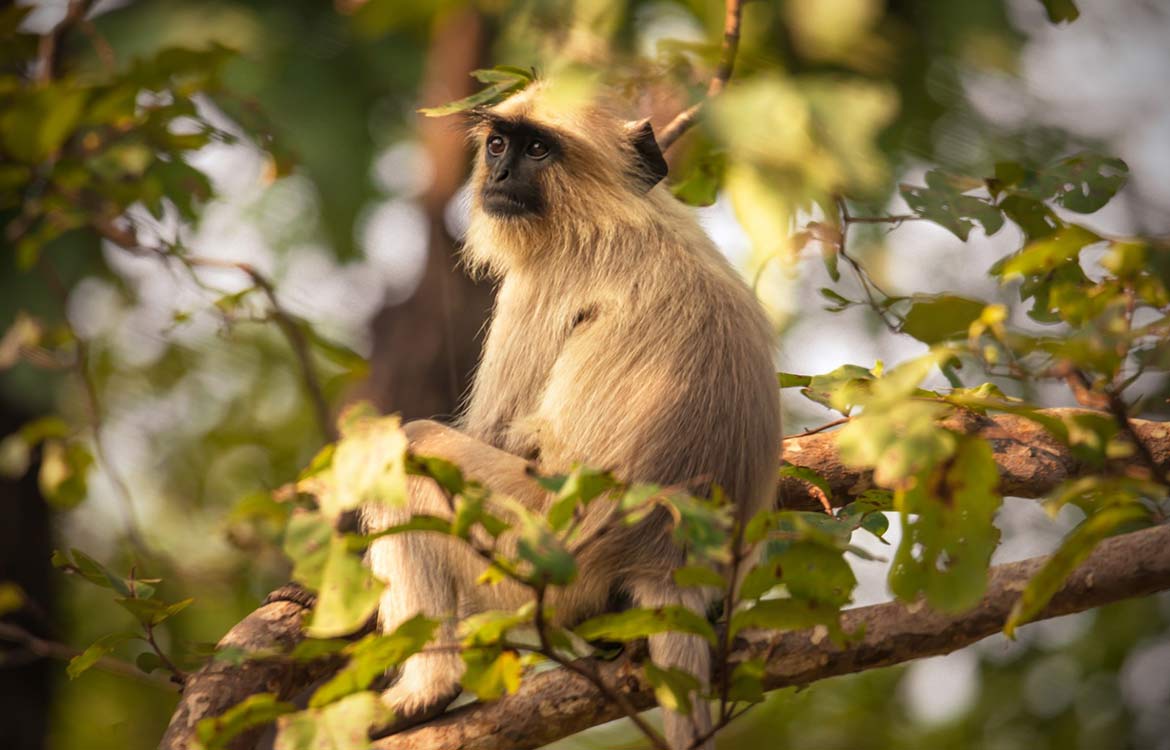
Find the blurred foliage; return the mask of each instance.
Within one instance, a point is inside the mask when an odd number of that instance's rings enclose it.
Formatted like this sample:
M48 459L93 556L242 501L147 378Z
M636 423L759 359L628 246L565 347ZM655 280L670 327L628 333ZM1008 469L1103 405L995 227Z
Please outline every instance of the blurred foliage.
M288 575L320 593L301 658L340 653L347 665L299 710L262 694L197 729L203 747L220 747L241 730L277 721L280 747L364 746L364 726L385 719L370 683L428 643L438 623L420 616L387 633L344 642L374 611L379 589L360 557L373 538L353 533L340 519L363 502L400 503L408 474L430 476L450 494L453 518L418 517L382 533L443 533L470 545L489 563L485 584L507 578L533 591L533 601L515 612L483 612L460 623L467 689L486 700L515 690L529 667L591 650L586 640L630 641L670 629L696 634L726 650L711 623L683 609L623 610L561 630L544 617L546 591L575 580L579 512L592 502L614 502L616 524L666 508L693 558L675 574L680 586L726 587L711 563L742 565L759 548L737 599L725 598L727 630L820 628L844 643L838 614L855 596L859 533L884 539L893 513L901 520L888 584L896 596L948 611L969 610L984 593L1002 503L989 444L939 424L960 410L1009 412L1037 422L1096 473L1061 486L1044 503L1053 516L1071 507L1079 522L1021 597L1006 633L1032 619L1076 564L1105 536L1167 519L1166 484L1129 436L1129 416L1165 412L1169 364L1170 250L1161 238L1108 235L1088 221L1126 186L1130 165L1056 128L992 123L967 98L966 79L1013 71L1022 40L1002 3L777 0L746 4L734 79L678 149L671 189L693 206L728 200L752 248L744 268L767 305L780 280L820 261L829 282L818 291L832 314L863 312L868 325L916 343L895 365L851 363L824 374L780 374L779 385L848 420L836 436L844 460L873 471L877 488L833 514L767 511L737 527L722 497L698 498L585 469L542 480L555 498L546 517L495 496L442 460L410 455L397 421L357 405L344 412L335 444L326 414L365 371L360 334L298 314L284 275L307 246L322 248L333 268L362 268L364 221L388 200L413 200L398 148L411 146L432 29L452 13L477 12L493 32L492 68L474 71L482 92L423 112L441 116L508 96L538 75L617 87L660 122L703 94L719 54L724 5L716 0L473 2L168 0L129 4L89 17L90 3L0 9L0 220L6 241L0 285L0 398L43 414L0 441L0 470L15 477L32 471L58 518L61 636L79 652L59 673L53 747L154 747L175 700L156 685L202 664L216 639ZM727 747L769 744L782 734L793 747L1067 747L1136 747L1152 735L1120 693L1119 673L1145 643L1166 638L1167 608L1147 599L1087 615L1085 633L1055 649L1026 643L1001 660L980 646L978 698L944 727L916 720L898 691L907 669L885 670L764 698L760 663L737 664L727 685L707 697L726 703L761 704L723 738ZM964 289L891 295L850 237L911 222L936 224L963 241L996 235L1019 238L989 269L994 295ZM687 710L695 676L645 665L662 706ZM1053 382L1101 413L1055 419L1029 394ZM1083 678L1061 706L1032 696L1055 673ZM1071 0L1043 0L1051 23L1075 22L1080 12ZM0 615L26 606L21 591L0 580ZM139 670L143 684L100 671L110 657ZM831 500L824 477L786 467ZM251 233L203 234L220 223ZM214 659L273 658L221 652Z

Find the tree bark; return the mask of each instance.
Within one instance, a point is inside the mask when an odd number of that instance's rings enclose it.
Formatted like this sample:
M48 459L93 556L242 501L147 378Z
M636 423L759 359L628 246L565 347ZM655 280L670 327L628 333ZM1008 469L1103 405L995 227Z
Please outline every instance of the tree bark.
M1069 448L1056 440L1037 422L1012 414L980 415L970 412L964 412L943 423L947 426L965 434L977 434L991 442L1000 475L1000 490L1006 496L1036 498L1044 496L1064 481L1081 475L1091 468L1101 472L1100 467L1088 467L1075 457ZM786 439L782 456L786 463L813 469L826 479L832 490L829 502L836 507L846 504L868 489L876 488L871 472L845 465L837 450L835 432L822 432L816 434ZM1170 423L1132 419L1132 424L1163 474L1170 472ZM780 507L793 510L817 510L823 507L820 497L807 483L792 477L782 477L778 485L778 503ZM1120 473L1143 469L1141 460L1135 455L1111 463L1106 469ZM1050 418L1061 418L1083 413L1103 414L1082 409L1058 408L1042 410L1043 415Z
M737 642L732 661L769 656L764 686L773 689L953 651L999 631L1019 594L1045 557L992 568L987 596L977 609L954 617L938 613L921 604L890 603L846 611L842 620L847 633L865 625L864 638L836 649L820 630L748 634ZM516 694L490 704L472 704L429 723L377 741L374 747L383 750L420 750L457 747L496 750L536 747L620 716L616 708L601 698L585 681L561 669L529 676ZM1170 588L1170 525L1108 539L1083 563L1037 619L1059 616ZM1005 495L1039 498L1064 481L1100 467L1086 467L1033 421L1010 415L982 416L965 413L947 425L962 432L981 435L992 443ZM186 748L198 719L217 715L251 694L270 690L287 700L329 670L329 666L294 664L272 659L235 665L214 661L192 676L161 746L165 750ZM833 433L821 433L785 440L784 457L789 463L814 469L829 481L832 505L842 505L874 486L870 474L845 465L836 450ZM220 646L234 645L250 650L289 649L303 638L300 621L306 605L281 601L264 605L229 632ZM598 665L605 679L627 695L639 709L653 706L653 697L636 666L643 654L636 648L616 661ZM1170 423L1130 420L1160 471L1170 470ZM822 499L800 480L783 478L777 488L783 508L819 510ZM1123 472L1142 468L1137 458L1120 459L1108 469ZM1054 409L1042 412L1049 417L1068 416L1082 410Z
M993 567L987 593L978 607L961 615L943 615L921 604L888 603L849 610L842 617L845 632L863 631L861 638L840 648L833 645L823 628L780 633L754 632L738 639L730 660L767 659L763 686L768 690L809 684L818 680L952 652L999 632L1021 590L1046 561L1044 557ZM455 748L482 750L527 750L623 716L616 706L604 699L588 681L566 670L555 670L527 677L518 692L495 702L473 704L457 709L430 723L375 742L375 750L444 750ZM1037 619L1047 619L1170 588L1170 526L1160 526L1107 540L1077 569ZM623 655L618 660L598 666L603 679L622 693L640 710L655 706L655 698L638 665L639 654Z

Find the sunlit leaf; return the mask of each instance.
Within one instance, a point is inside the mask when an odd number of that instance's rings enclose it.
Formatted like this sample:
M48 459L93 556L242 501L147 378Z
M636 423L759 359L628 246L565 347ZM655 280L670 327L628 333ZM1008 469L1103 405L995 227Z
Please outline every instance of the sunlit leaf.
M715 644L715 632L706 618L683 607L667 606L653 609L635 608L616 613L605 614L589 619L577 626L574 631L585 640L610 640L623 642L643 638L656 633L667 632L682 632L700 636Z
M690 714L692 709L691 694L699 689L700 684L696 676L676 668L661 668L646 660L642 666L646 678L654 690L658 705L662 708L686 715Z
M217 716L201 719L196 726L196 737L204 750L220 750L227 747L231 740L250 729L271 723L281 716L295 711L296 707L291 703L280 701L274 693L257 693L249 696Z
M321 708L313 708L281 716L278 720L278 730L274 750L366 750L369 746L369 731L372 726L384 724L390 717L390 711L382 705L378 695L372 692L359 692L345 697Z
M316 689L309 701L309 708L320 708L350 695L367 689L371 682L419 651L433 638L438 622L419 614L403 622L389 634L371 634L341 649L342 655L348 657L347 663L333 677Z
M902 517L903 536L895 555L889 578L890 587L899 598L909 602L922 593L933 608L948 612L964 611L977 604L984 593L991 555L999 540L999 532L992 522L1003 500L998 491L999 475L991 448L985 440L965 437L958 445L953 457L923 471L912 484L896 493L895 504Z
M481 700L494 700L504 695L516 692L519 688L524 667L516 651L491 648L472 648L462 651L466 669L460 683L464 688L471 691Z

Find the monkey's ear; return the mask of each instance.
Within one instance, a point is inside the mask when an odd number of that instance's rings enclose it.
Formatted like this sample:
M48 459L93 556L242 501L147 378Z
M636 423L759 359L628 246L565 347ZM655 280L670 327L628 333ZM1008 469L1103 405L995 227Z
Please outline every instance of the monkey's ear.
M668 175L668 165L658 145L649 119L644 119L627 124L627 130L636 155L634 167L636 178L647 192Z

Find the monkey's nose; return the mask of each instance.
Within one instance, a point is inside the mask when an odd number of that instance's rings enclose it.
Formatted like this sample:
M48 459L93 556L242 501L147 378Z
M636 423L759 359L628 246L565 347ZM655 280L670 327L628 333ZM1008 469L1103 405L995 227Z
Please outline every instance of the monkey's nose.
M497 172L494 179L497 182L501 182L507 179L509 175L509 170L505 168Z

